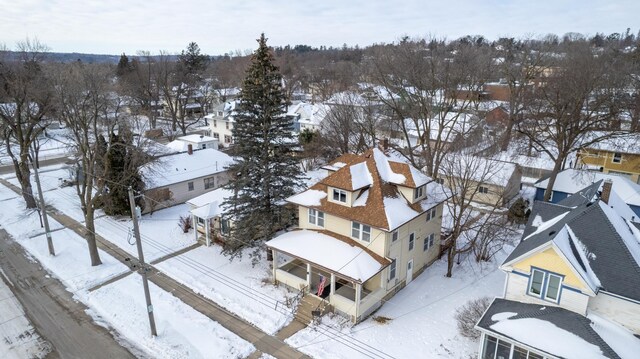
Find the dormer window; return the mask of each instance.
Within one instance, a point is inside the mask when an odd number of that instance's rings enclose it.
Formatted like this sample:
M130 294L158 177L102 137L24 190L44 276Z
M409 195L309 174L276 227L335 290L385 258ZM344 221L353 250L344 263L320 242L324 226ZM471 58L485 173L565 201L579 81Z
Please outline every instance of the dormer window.
M425 192L426 186L427 185L423 185L418 187L417 187L414 192L414 200L419 198L423 197Z
M339 202L346 203L347 201L347 196L346 191L337 189L333 189L333 200Z

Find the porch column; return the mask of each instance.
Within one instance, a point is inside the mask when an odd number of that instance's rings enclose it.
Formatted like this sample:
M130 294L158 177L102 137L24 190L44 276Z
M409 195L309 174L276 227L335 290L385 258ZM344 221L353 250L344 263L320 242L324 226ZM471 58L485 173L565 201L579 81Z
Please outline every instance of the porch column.
M331 273L330 282L330 294L332 297L335 293L335 274L333 273Z
M210 221L211 220L207 219L205 221L205 230L206 246L210 246Z
M274 249L272 249L272 254L273 258L272 265L272 272L273 284L277 283L276 282L276 272L278 268L277 251Z
M310 263L307 263L307 271L306 275L307 285L307 289L310 293L311 287L310 289L311 281L311 267Z
M195 241L197 242L198 238L198 226L197 217L194 215L192 215L192 222L194 230Z
M360 312L361 292L361 286L363 286L359 283L355 283L355 302L356 310L354 319L354 323L358 321L358 317L360 316Z

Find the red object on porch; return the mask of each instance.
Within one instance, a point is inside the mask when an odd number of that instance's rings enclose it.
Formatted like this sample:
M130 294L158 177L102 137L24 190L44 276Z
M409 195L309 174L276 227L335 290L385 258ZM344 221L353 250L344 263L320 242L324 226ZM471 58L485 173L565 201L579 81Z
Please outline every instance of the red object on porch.
M322 276L322 277L318 285L318 289L317 294L318 296L322 296L322 294L325 288L327 277Z

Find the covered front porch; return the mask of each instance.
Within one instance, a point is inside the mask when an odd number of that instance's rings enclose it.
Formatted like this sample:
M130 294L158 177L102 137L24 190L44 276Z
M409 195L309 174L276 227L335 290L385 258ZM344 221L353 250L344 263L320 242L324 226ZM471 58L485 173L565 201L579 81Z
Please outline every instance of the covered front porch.
M381 272L390 262L383 258L377 258L357 245L351 245L324 233L304 230L290 232L280 236L267 243L273 254L273 275L274 281L305 292L308 295L316 296L326 301L337 311L351 318L354 323L358 322L379 307L386 292L384 277ZM323 251L328 251L326 255L322 255Z

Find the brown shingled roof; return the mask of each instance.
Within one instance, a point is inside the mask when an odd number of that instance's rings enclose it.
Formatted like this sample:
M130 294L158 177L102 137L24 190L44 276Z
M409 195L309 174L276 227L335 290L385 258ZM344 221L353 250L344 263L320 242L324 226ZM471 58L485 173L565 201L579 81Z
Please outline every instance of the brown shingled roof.
M390 230L384 204L384 198L392 198L403 197L395 184L384 182L378 172L372 149L359 156L353 155L344 155L334 162L343 162L348 161L349 163L310 188L310 189L327 192L329 187L333 187L353 191L350 166L364 161L373 179L373 184L369 187L353 192L355 197L359 197L363 191L369 191L365 206L350 207L329 201L329 196L320 200L320 205L311 207L327 213L385 230ZM408 164L393 161L389 161L392 170L405 176L407 187L416 187ZM424 212L420 202L412 204L407 200L410 207L418 213L416 216Z

